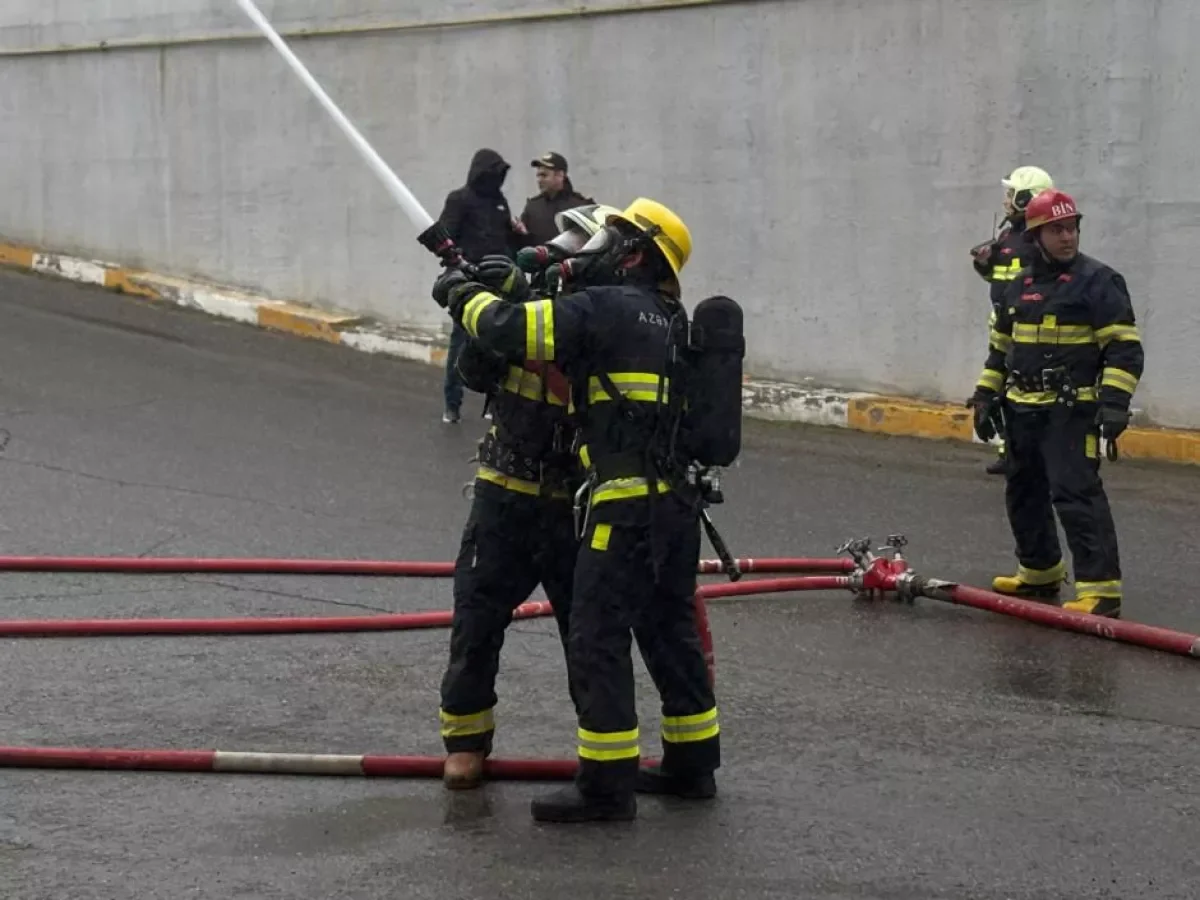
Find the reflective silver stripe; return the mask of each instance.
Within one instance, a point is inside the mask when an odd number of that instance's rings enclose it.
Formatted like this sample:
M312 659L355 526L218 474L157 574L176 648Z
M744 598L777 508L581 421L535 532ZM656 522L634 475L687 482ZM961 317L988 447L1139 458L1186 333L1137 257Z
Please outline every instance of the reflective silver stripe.
M545 357L546 323L546 312L544 302L539 302L535 307L536 360L543 360Z

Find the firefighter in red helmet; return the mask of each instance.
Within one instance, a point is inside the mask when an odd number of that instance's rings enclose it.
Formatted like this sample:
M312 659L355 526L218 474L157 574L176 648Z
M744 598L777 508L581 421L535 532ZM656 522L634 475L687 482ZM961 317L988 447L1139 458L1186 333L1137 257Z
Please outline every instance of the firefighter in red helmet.
M1004 293L989 340L989 354L972 399L976 435L985 442L996 435L998 417L1002 421L1010 460L1006 475L1006 507L1019 561L1017 575L997 577L992 584L998 593L1056 599L1067 576L1053 513L1062 524L1074 562L1075 596L1062 604L1065 609L1117 618L1121 612L1122 584L1115 526L1099 472L1101 437L1112 447L1129 422L1131 400L1143 371L1144 353L1124 277L1107 265L1078 251L1081 216L1072 197L1058 190L1047 190L1031 200L1026 209L1026 235L1033 248L1032 265Z

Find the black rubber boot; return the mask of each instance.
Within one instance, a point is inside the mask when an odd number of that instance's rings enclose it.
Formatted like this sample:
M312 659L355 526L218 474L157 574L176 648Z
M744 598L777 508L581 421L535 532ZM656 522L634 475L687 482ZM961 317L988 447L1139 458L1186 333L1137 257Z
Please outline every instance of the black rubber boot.
M633 821L637 814L636 797L632 794L622 797L600 797L586 796L579 792L578 788L573 785L532 801L531 812L535 821L551 823L577 823L599 821Z
M711 773L700 775L676 775L664 772L660 766L646 767L639 771L636 786L637 793L674 796L686 799L712 799L717 793L715 777Z

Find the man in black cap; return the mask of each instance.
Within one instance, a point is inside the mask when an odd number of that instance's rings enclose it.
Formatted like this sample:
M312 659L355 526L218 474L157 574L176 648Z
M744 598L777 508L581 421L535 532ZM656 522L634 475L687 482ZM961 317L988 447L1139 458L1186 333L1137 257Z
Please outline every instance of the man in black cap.
M562 231L555 223L555 216L563 211L585 205L596 204L594 200L576 192L567 174L568 168L567 160L560 153L549 151L530 163L536 170L536 178L541 193L528 199L520 218L527 231L533 245L547 244Z

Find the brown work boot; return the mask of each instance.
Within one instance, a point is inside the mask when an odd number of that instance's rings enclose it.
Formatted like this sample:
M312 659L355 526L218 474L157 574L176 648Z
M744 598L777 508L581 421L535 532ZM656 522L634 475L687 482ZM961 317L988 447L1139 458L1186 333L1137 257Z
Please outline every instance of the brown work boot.
M483 767L485 755L483 751L451 752L445 760L443 774L443 781L446 788L453 790L463 790L477 788L483 781Z

